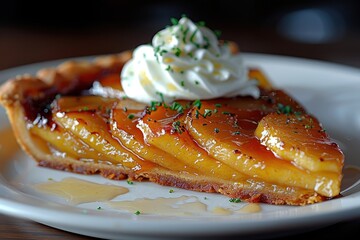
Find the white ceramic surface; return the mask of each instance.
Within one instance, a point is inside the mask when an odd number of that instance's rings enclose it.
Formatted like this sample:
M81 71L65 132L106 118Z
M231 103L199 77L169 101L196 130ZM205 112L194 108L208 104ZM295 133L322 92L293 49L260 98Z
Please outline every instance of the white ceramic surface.
M221 206L236 209L246 203L240 203L236 204L228 202L229 198L216 194L197 193L180 189L169 195L169 188L150 183L136 183L130 186L124 181L111 181L98 176L85 176L37 167L35 163L20 150L16 151L9 159L4 159L0 148L0 212L17 217L27 218L40 223L68 231L85 235L110 239L148 238L202 236L236 235L241 236L273 236L277 234L284 234L294 231L301 231L324 226L355 217L360 217L360 188L355 187L344 193L344 197L309 206L299 207L261 205L262 211L258 213L226 216L189 216L183 217L166 216L136 215L115 210L100 202L83 204L76 206L71 205L61 199L41 194L32 189L33 184L46 181L50 178L58 180L71 176L99 183L109 183L130 188L130 193L120 196L114 200L129 200L138 198L175 197L183 195L196 196L210 207ZM268 76L275 86L285 89L306 107L313 114L319 118L328 132L340 145L344 151L346 158L346 164L360 166L360 150L358 146L360 142L360 70L340 65L310 60L279 56L256 54L244 54L245 62L250 66L260 67ZM33 73L41 67L56 65L60 61L53 61L14 68L0 72L0 81L22 73ZM0 114L0 130L10 127L5 114L2 108ZM103 210L96 210L100 205Z

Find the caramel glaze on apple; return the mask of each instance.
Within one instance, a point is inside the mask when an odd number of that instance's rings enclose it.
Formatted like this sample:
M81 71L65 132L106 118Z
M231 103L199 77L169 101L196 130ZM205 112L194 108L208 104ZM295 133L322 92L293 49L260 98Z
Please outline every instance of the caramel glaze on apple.
M261 96L258 100L250 97L226 98L208 100L196 101L179 101L169 106L161 102L146 106L127 99L106 98L89 94L93 82L97 81L104 87L110 87L121 92L118 68L110 71L95 71L78 77L69 81L69 85L60 85L42 89L41 94L29 92L29 98L25 98L23 102L30 131L34 137L42 139L44 145L52 154L68 156L82 161L97 162L124 166L138 172L149 170L155 166L176 171L180 173L200 174L232 181L249 181L245 178L258 179L265 179L276 186L290 186L290 190L297 187L315 191L326 197L338 196L341 177L338 177L343 163L343 156L337 145L331 141L316 119L306 113L303 107L283 91L271 89L269 83L259 70L253 68L249 73L250 77L258 79L261 86ZM291 133L301 135L300 140L318 133L316 140L307 144L326 146L323 150L331 149L336 156L326 162L322 157L318 160L325 163L331 161L335 166L328 171L312 173L308 168L307 163L290 161L276 153L276 147L281 150L284 144L281 140L282 135L271 136L272 121L262 122L271 113L286 116L281 124L287 125L292 121L297 121L297 128ZM308 148L295 141L290 144L292 148L299 150L299 154ZM269 137L274 137L274 142L264 140L264 131L270 132ZM257 129L261 122L263 129ZM334 187L328 186L335 181ZM184 148L188 155L183 155Z

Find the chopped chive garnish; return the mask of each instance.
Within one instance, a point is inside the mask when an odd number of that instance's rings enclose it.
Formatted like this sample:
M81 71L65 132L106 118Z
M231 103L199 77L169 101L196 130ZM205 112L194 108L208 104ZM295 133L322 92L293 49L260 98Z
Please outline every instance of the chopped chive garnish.
M220 37L222 33L220 30L215 30L213 31L217 38L221 38Z
M196 109L195 114L196 119L199 119L200 112Z
M127 184L132 185L134 184L133 181L129 180L127 180Z
M201 26L202 27L206 26L206 25L205 21L200 21L196 23L197 26Z
M212 115L212 110L208 109L205 109L203 116L205 118Z
M174 51L175 49L175 54L178 58L180 56L182 51L181 50L180 48L175 48Z
M168 71L173 71L170 65L169 64L165 70Z
M130 114L126 117L131 120L134 119L135 115L134 114Z
M171 18L170 20L173 25L177 25L179 21L177 21L179 20L175 18Z
M173 130L179 133L180 134L183 132L181 128L181 124L180 121L176 121L172 123Z
M229 112L225 111L223 111L222 114L232 116L234 116L234 113Z
M197 107L197 109L200 109L202 105L201 101L202 100L198 99L194 101L193 104L194 107Z
M135 212L133 213L136 215L140 215L142 213L138 210Z
M173 103L170 108L170 109L178 112L179 113L183 113L184 111L184 109L182 105L176 102L173 102Z
M241 199L237 198L230 198L229 201L230 202L234 203L238 203L241 202Z
M277 108L278 108L277 112L278 114L282 113L280 114L284 114L288 115L292 113L293 111L291 107L292 106L286 105L284 105L280 103L278 105L277 103Z

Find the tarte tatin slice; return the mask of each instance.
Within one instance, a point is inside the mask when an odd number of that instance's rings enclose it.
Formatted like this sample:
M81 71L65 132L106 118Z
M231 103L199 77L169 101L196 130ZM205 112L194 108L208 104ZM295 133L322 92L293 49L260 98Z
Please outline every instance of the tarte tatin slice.
M183 18L172 26L158 33L150 45L116 55L100 57L88 62L72 61L66 62L52 69L40 69L36 76L24 75L8 80L0 89L0 102L6 109L15 135L22 148L42 166L82 174L99 174L111 179L128 179L140 181L148 180L163 185L177 187L195 191L220 193L233 198L239 198L245 201L275 204L302 205L316 203L339 196L344 156L337 144L326 133L316 117L308 113L301 105L285 92L274 88L259 68L247 69L237 60L238 54L233 55L237 48L234 43L219 43L212 32L201 24L195 24L187 18Z

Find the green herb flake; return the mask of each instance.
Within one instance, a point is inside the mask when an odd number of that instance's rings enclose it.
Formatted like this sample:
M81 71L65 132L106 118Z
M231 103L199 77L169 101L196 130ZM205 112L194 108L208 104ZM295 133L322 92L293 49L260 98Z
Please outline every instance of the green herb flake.
M131 120L134 119L135 115L134 114L130 114L126 117Z
M182 52L180 48L176 48L173 50L175 50L174 54L178 57L180 56Z
M199 119L200 112L196 109L195 114L196 119Z
M234 116L235 114L230 112L224 111L223 110L222 114L230 116Z
M198 99L194 101L193 104L194 107L198 107L196 108L200 110L202 105L202 104L200 99Z
M217 38L221 38L220 37L222 33L220 30L215 30L213 31Z
M196 29L192 34L190 37L190 42L196 46L198 48L200 48L200 45L199 44L195 42L195 38L196 34L198 31L198 29Z
M278 107L277 112L279 114L284 114L288 115L292 113L293 111L291 107L292 106L286 105L284 105L280 103L278 104L277 105L277 109Z
M233 135L238 135L242 134L238 131L236 131L231 134Z
M241 199L237 198L231 198L230 197L229 202L236 203L240 203L241 201Z
M185 82L183 81L181 81L180 84L183 88L185 86Z
M173 70L169 64L165 70L167 71L171 71L172 73Z
M223 104L218 103L214 104L215 106L215 107L219 108L223 106L221 105Z
M136 215L140 215L142 213L138 210L133 213Z
M97 207L97 210L102 210L102 207L98 206L100 207Z
M171 18L170 20L173 25L178 25L179 20L175 18Z
M206 26L206 22L204 21L200 21L196 23L196 25L202 27Z
M133 181L132 181L128 179L127 182L127 184L132 185L134 184Z
M175 190L171 189L170 188L169 193L174 193L174 191Z
M173 130L179 133L180 135L183 131L181 128L181 122L180 121L176 121L172 123Z
M186 38L188 31L189 33L189 28L187 28L187 29L183 31L183 40L182 38L184 44L185 42L186 44ZM190 53L189 54L190 56Z
M176 102L173 102L173 103L170 108L170 109L178 112L179 113L183 113L184 111L184 109L182 105Z
M203 116L205 118L212 115L212 110L208 109L205 109Z

